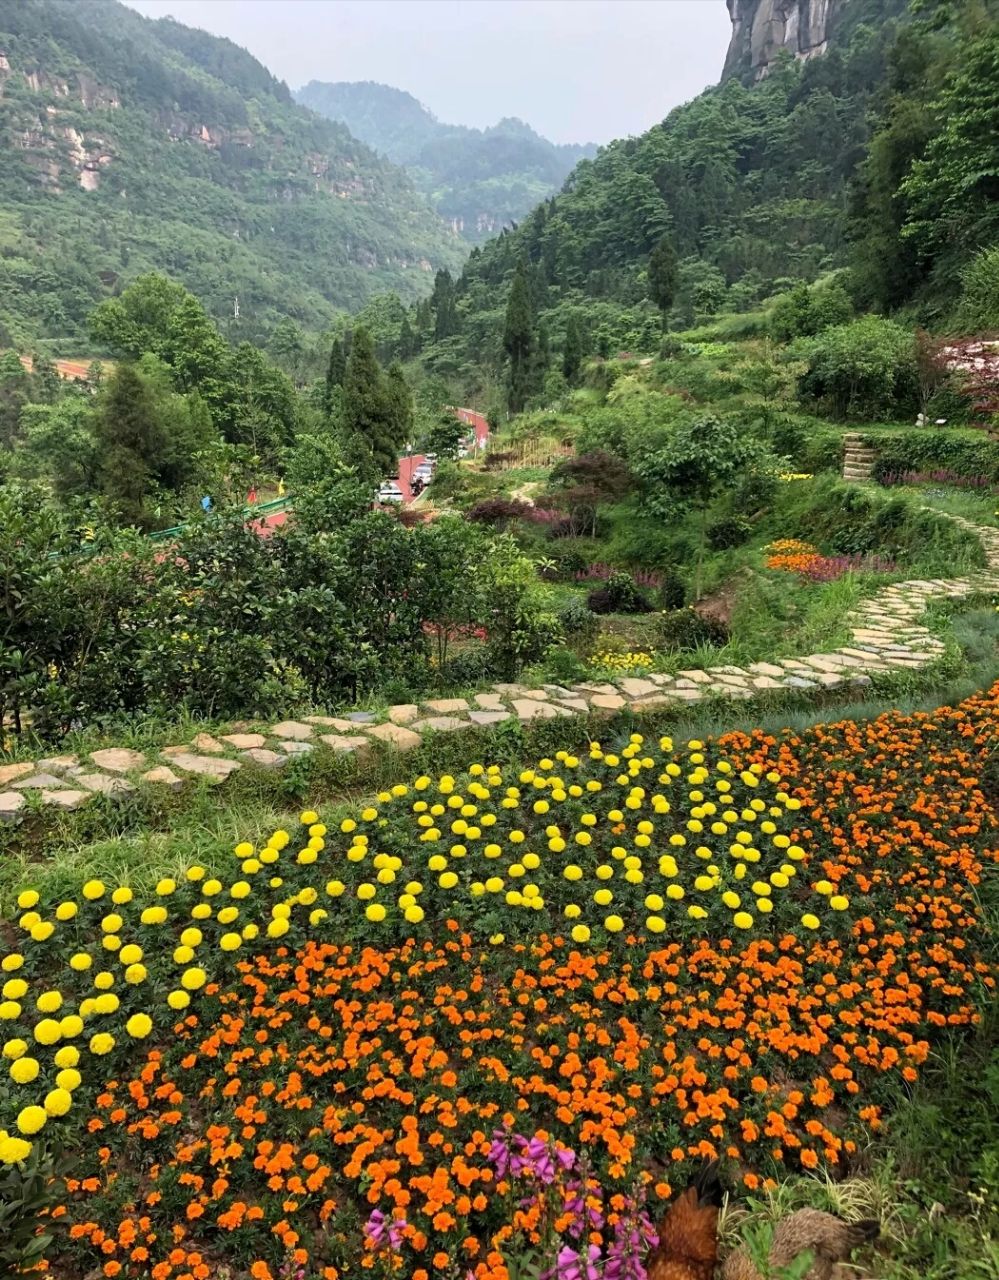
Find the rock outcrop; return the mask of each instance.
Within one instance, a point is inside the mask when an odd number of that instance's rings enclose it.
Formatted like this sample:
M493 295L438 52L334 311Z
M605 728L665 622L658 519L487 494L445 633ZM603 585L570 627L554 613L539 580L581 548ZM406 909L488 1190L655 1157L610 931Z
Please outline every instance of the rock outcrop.
M786 50L796 58L804 60L825 53L833 29L841 12L850 0L726 0L734 27L722 78L737 77L757 79L765 77L781 50Z

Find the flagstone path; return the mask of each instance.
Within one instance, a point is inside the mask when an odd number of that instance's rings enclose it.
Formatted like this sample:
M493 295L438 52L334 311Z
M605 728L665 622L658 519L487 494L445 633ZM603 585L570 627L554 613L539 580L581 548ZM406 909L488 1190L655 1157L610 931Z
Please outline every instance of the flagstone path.
M777 690L807 691L869 685L874 674L925 668L939 658L945 647L920 620L931 601L999 591L999 529L981 527L957 516L950 517L979 536L986 553L988 570L957 579L912 580L886 586L850 613L851 643L835 650L737 667L729 665L586 682L566 687L550 683L534 689L517 683L498 683L485 693L392 706L382 713L355 711L337 717L308 716L215 736L202 731L191 742L147 752L124 748L103 748L83 757L66 754L0 766L0 820L15 820L31 807L29 796L54 809L75 810L98 794L123 795L143 784L176 789L198 776L219 783L247 765L276 770L298 755L319 751L360 754L379 741L403 752L419 746L428 735L468 730L513 719L520 722L692 704L709 697L748 699Z

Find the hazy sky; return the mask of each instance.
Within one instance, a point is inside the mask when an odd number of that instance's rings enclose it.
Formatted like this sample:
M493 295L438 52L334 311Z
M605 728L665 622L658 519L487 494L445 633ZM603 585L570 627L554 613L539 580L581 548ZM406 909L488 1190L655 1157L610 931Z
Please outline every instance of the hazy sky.
M377 80L409 91L444 121L484 127L504 116L519 116L553 141L602 142L642 131L719 78L730 29L725 0L128 0L132 7L153 18L167 15L238 42L294 89L311 80Z

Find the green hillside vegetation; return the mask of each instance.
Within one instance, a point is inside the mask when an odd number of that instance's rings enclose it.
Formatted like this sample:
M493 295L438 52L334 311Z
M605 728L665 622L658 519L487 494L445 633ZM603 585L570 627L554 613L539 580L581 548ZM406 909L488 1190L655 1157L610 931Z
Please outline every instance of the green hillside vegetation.
M461 243L433 214L401 170L378 157L341 127L296 107L287 88L253 58L233 44L167 19L152 22L112 0L3 0L0 6L0 137L6 161L0 183L0 347L47 339L54 354L85 348L87 316L96 303L145 271L164 270L195 292L217 319L231 313L238 294L243 335L257 339L284 316L318 330L340 310L357 309L371 293L391 287L409 300L427 290L435 269L461 263Z
M511 401L511 354L504 341L507 311L523 277L530 302L531 352L527 402L545 405L578 375L580 358L658 349L663 330L705 338L768 334L781 342L847 321L858 310L896 311L935 330L965 332L999 327L995 172L999 171L997 6L987 0L924 4L913 17L892 0L871 0L840 24L844 35L825 56L802 63L783 58L763 81L750 87L732 78L679 109L644 135L612 144L574 170L560 193L539 205L519 226L474 250L459 278L439 277L433 297L412 309L385 354L420 355L426 368L493 400L497 408L520 408L524 393L523 368Z
M442 217L456 225L465 239L478 244L519 220L560 186L578 161L595 155L595 145L553 144L520 120L507 118L484 130L441 123L409 93L373 82L331 83L312 81L296 93L296 100L327 118L344 123L353 135L404 168Z

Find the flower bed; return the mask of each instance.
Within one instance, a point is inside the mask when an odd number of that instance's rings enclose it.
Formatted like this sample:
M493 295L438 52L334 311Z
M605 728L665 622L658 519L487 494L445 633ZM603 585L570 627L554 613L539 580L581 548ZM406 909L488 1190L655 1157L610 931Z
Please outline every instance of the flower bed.
M823 556L812 544L794 539L783 539L769 545L764 549L769 553L765 562L767 568L796 575L810 581L821 582L833 581L849 572L858 572L882 574L893 574L898 572L898 564L886 557L859 554Z
M995 988L978 894L985 864L995 864L995 813L979 782L993 747L999 687L954 709L818 727L799 737L731 734L708 744L631 741L578 756L565 752L519 773L473 763L466 775L401 783L333 832L305 812L300 834L277 832L261 846L239 844L225 884L194 867L147 902L94 880L64 902L26 890L11 952L2 959L1 1160L14 1161L53 1138L73 1141L80 1155L51 1224L53 1272L70 1280L89 1275L167 1278L316 1276L507 1277L504 1251L541 1234L543 1219L519 1201L499 1148L545 1163L585 1151L586 1175L607 1191L590 1244L604 1253L644 1227L639 1205L667 1199L689 1161L717 1154L752 1188L782 1169L842 1168L899 1089L915 1079L941 1029L970 1026Z

